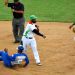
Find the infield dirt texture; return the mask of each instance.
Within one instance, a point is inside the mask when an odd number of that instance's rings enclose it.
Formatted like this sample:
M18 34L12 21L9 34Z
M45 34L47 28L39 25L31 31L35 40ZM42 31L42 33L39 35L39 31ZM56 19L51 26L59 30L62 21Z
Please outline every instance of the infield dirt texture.
M73 38L75 35L71 30L68 29L70 28L68 28L71 23L57 23L53 22L55 23L51 22L38 22L38 24L40 27L41 31L42 31L46 34L47 38L45 39L44 39L40 37L36 36L36 38L38 45L38 50L41 60L41 61L43 65L41 66L36 66L35 61L33 57L32 51L29 47L27 53L30 60L30 64L25 68L7 69L9 68L4 67L3 63L1 61L0 64L0 75L75 75L75 40L74 42ZM14 44L13 42L14 40L12 34L12 32L11 21L0 21L0 49L4 49L5 47L9 49L9 51L8 49L10 55L16 52L16 48L18 45L19 44Z

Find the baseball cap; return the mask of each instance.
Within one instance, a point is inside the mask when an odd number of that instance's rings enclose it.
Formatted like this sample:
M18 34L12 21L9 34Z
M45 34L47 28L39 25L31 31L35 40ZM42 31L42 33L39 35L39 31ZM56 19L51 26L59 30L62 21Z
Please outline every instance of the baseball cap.
M36 19L38 18L34 15L31 15L30 18L30 20Z
M22 50L20 51L24 50L24 47L21 45L19 45L17 48L17 50Z
M20 0L14 0L14 2L18 2Z

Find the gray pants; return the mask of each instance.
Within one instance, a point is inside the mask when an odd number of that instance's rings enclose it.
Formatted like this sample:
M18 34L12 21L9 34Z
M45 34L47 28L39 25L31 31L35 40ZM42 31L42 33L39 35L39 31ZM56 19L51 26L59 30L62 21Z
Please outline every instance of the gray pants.
M13 33L15 41L21 41L22 36L24 31L24 27L25 19L23 18L17 19L13 18L12 25L13 29Z

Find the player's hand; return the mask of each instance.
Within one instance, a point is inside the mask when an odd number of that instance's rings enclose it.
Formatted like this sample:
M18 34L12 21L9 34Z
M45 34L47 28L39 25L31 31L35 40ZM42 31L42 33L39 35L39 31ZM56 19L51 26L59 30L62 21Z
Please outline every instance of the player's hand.
M44 40L46 37L44 34L43 36Z
M37 25L34 26L39 28L39 26Z
M3 50L6 52L8 52L8 49L6 48Z
M73 28L71 27L73 26L69 26L69 29Z
M23 67L25 67L29 64L24 64Z
M8 6L8 0L4 0L5 5Z
M13 10L12 8L12 12L15 12L14 8Z

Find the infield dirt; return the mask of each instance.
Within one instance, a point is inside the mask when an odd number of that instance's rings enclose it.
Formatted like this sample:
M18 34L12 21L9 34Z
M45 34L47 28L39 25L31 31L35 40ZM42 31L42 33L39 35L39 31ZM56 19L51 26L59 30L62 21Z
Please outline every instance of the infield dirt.
M11 69L4 67L3 62L0 62L0 75L75 75L75 42L73 38L75 35L72 31L72 30L69 29L69 25L73 24L71 23L66 23L50 22L39 22L37 23L39 26L41 31L45 34L47 38L45 39L41 38L43 37L36 36L37 43L38 47L38 51L40 56L41 62L44 65L40 66L37 66L35 63L35 62L32 51L30 47L28 47L28 51L27 52L30 62L30 64L25 68L20 68L20 67L13 69ZM16 48L18 45L19 44L15 44L13 43L14 39L13 37L12 28L11 21L0 21L0 50L3 50L4 48L8 48L9 53L10 55L16 52Z

